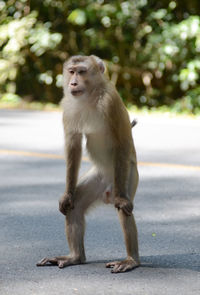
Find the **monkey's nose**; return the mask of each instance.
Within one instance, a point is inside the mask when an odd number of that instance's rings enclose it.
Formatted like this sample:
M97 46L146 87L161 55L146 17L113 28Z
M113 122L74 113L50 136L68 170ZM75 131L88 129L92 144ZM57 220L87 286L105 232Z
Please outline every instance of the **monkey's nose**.
M71 82L71 84L70 82L71 86L77 86L79 84L76 82Z

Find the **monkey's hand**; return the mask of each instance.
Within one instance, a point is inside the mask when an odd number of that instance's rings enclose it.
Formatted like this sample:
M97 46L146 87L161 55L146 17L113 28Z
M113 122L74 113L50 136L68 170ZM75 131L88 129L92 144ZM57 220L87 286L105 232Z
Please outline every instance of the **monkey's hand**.
M61 198L59 201L59 211L64 215L66 215L66 212L69 210L74 208L74 205L73 198L72 194L68 193L65 193Z
M121 209L127 216L130 216L132 214L133 206L132 202L126 197L124 197L116 196L115 199L114 203L116 208L119 210Z

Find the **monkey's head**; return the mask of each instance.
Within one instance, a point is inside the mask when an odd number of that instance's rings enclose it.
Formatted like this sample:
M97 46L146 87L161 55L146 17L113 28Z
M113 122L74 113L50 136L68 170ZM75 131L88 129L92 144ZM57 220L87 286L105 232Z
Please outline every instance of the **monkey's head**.
M89 56L72 56L69 60L64 63L63 72L63 76L64 78L63 83L65 95L71 95L74 97L82 97L91 94L93 90L95 90L99 84L103 79L103 75L105 68L103 61L99 58L93 55Z

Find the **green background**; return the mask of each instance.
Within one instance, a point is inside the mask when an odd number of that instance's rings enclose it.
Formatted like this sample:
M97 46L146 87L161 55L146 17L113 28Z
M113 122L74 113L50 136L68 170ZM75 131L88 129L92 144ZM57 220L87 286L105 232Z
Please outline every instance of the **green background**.
M1 101L15 101L19 100L58 103L62 97L62 64L70 55L83 54L87 55L94 54L105 60L110 78L115 84L127 106L135 105L139 107L156 108L163 106L168 106L178 111L185 111L196 114L200 112L200 88L199 84L200 78L200 0L194 0L168 1L164 0L106 1L101 0L95 1L87 0L73 1L35 0L31 1L23 0L10 0L6 1L0 0L0 91Z

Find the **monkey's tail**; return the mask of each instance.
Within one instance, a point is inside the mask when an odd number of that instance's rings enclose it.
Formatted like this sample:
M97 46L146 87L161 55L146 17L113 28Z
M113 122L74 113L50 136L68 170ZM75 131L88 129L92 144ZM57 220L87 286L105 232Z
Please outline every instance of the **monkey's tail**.
M137 119L134 119L131 123L131 128L132 128L138 123Z

